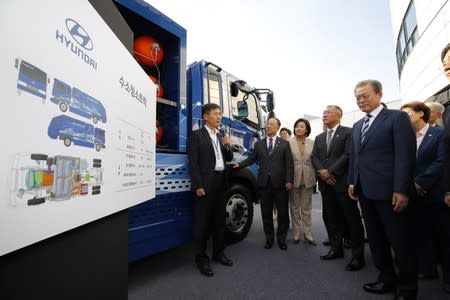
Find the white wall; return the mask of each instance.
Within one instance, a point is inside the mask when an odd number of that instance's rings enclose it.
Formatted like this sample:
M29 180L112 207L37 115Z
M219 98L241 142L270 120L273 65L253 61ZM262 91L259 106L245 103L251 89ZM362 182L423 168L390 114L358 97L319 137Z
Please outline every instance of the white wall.
M450 40L450 6L446 0L414 0L416 10L417 26L419 39L408 58L403 69L400 80L400 92L402 103L408 102L414 100L419 100L423 101L444 87L449 83L442 73L442 68L440 58L440 53ZM400 26L410 2L409 0L390 0L392 24L396 45Z

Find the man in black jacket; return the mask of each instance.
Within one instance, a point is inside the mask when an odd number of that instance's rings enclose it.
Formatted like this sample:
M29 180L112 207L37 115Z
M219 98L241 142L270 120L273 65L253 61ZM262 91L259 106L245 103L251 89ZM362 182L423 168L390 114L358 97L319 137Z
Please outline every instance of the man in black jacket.
M250 156L242 162L234 164L233 168L245 167L257 162L259 163L257 183L260 193L261 209L261 213L263 221L263 227L266 238L265 248L268 249L272 248L274 237L274 231L272 211L274 202L275 202L278 212L277 220L278 224L276 235L279 248L283 250L287 250L286 238L289 227L288 191L292 186L294 171L292 154L289 142L276 136L281 124L277 118L272 117L267 120L266 125L266 131L267 137L255 143L254 148Z
M350 233L352 250L352 258L346 268L349 271L356 271L361 269L365 265L364 256L364 231L358 207L356 202L350 199L347 193L347 178L352 128L340 126L340 120L342 116L342 112L341 108L335 105L328 105L323 114L323 123L328 129L316 137L312 154L312 162L314 167L317 171L319 178L319 187L327 215L331 249L326 254L321 256L321 259L328 260L343 257L343 241L345 229L348 223Z
M191 177L191 189L194 194L194 252L196 265L201 273L206 276L210 277L214 274L209 263L209 257L205 254L208 237L212 232L213 240L213 248L212 259L224 265L228 266L232 266L232 261L226 257L224 253L225 207L225 161L231 161L233 158L233 153L230 144L230 139L227 135L222 137L217 129L220 125L221 117L221 111L219 105L212 103L202 106L202 114L205 124L203 128L193 131L190 136L188 141L189 163L189 169Z

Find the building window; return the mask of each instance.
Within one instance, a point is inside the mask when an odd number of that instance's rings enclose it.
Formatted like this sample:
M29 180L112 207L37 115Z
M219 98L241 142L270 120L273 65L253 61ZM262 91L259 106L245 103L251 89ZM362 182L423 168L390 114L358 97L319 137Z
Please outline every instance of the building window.
M397 47L396 51L397 61L399 76L400 77L405 63L406 63L408 57L411 53L418 39L417 22L416 15L415 6L413 1L411 1L401 25L397 41Z

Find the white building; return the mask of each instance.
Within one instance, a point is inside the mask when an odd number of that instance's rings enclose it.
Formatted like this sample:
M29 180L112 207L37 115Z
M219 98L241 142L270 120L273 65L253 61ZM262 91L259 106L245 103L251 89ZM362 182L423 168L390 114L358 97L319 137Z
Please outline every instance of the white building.
M442 102L448 99L448 81L443 74L440 55L442 50L450 41L450 5L447 0L390 0L391 17L396 47L396 53L400 84L400 93L402 103L414 100L429 101L437 101Z

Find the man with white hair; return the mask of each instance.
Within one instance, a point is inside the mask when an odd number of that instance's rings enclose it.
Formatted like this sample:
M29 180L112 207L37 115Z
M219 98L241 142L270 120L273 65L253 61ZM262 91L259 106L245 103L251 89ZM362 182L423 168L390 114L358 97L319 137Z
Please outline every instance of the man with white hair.
M431 126L438 127L443 127L442 124L442 116L445 109L443 105L438 102L429 102L425 104L431 109L430 114L428 122Z

